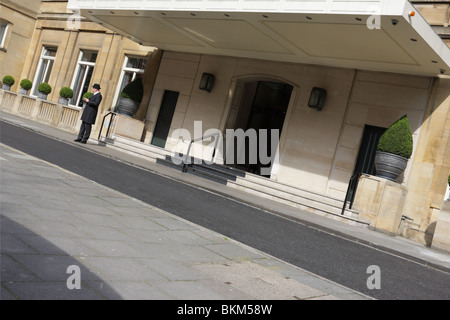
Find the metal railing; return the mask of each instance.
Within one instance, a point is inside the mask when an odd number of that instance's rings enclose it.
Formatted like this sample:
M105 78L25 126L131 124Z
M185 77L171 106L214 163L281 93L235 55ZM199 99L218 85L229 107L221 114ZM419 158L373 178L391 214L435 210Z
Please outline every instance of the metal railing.
M108 116L111 116L111 118L108 124L106 136L104 137L108 138L109 137L109 133L111 129L111 127L113 123L114 118L117 114L114 112L110 111L104 116L102 122L99 132L98 138L99 142L101 140L102 132L105 121Z
M219 141L218 137L221 135L221 131L219 131L212 134L206 135L199 138L193 139L190 142L186 153L185 158L183 161L182 172L187 172L187 165L192 163L188 162L188 158L189 160L191 148L193 143L204 139L217 136L215 139L215 143L214 148L212 153L211 162L213 162L215 155L216 149Z
M347 205L347 202L349 202L349 209L351 209L353 205L355 195L359 179L362 173L356 171L350 179L344 201L341 213L343 216Z

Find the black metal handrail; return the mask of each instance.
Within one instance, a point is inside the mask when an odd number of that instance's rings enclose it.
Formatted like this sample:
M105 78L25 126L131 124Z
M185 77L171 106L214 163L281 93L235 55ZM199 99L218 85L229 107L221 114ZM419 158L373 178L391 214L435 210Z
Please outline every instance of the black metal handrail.
M112 126L114 117L117 115L115 112L111 111L107 113L103 118L99 133L98 138L99 141L101 138L102 131L106 117L111 116L111 118L108 125L107 132L105 137L108 138L111 127Z
M191 147L194 142L202 140L206 138L214 137L214 136L218 136L222 133L219 131L212 134L206 135L205 135L199 138L193 139L190 142L186 153L185 158L183 161L182 172L187 172L187 170L186 168L188 164L188 160L190 153ZM215 143L212 155L211 161L212 163L215 155L215 153L219 140L218 137L216 137L215 142Z
M349 209L351 209L353 204L356 190L361 173L359 172L355 172L350 179L344 201L341 213L343 216L346 208L347 202L349 202ZM348 200L351 189L353 191L351 195L350 200Z

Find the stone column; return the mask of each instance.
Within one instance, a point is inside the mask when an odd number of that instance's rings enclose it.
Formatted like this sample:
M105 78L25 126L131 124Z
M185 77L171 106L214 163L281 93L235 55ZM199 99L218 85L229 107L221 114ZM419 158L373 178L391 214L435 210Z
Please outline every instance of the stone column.
M144 120L145 116L146 116L150 101L156 79L162 55L162 50L156 48L152 53L147 66L146 69L143 81L144 95L141 104L134 117L136 119L140 120Z
M415 231L410 229L406 236L415 240L429 245L440 210L443 199L446 191L447 179L450 169L450 79L445 77L435 78L431 93L420 131L419 141L417 145L414 158L409 161L413 161L407 185L408 189L408 194L403 215L413 219L413 224L420 228Z
M450 201L444 201L441 206L440 212L438 218L431 246L438 249L445 250L450 252Z

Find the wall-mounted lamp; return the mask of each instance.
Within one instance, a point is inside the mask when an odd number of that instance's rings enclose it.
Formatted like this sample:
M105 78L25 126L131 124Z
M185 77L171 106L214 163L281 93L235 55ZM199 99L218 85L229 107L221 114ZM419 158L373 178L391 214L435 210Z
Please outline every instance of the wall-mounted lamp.
M309 107L312 108L319 110L319 111L322 110L325 101L326 95L327 93L325 89L316 87L313 87L312 91L311 92L308 104Z
M203 73L200 81L199 88L199 89L209 91L207 92L211 92L212 89L214 84L214 80L215 78L213 74L207 73Z

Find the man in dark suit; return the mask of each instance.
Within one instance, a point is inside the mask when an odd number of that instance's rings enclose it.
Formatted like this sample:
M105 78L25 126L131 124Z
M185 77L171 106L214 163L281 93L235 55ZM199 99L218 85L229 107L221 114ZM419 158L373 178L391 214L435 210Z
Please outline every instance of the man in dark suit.
M95 123L99 106L102 99L102 94L98 91L101 89L99 84L94 84L92 88L93 88L93 94L90 99L84 98L83 100L86 104L81 117L82 122L78 136L74 141L84 143L86 143L89 138L91 132L92 126Z

